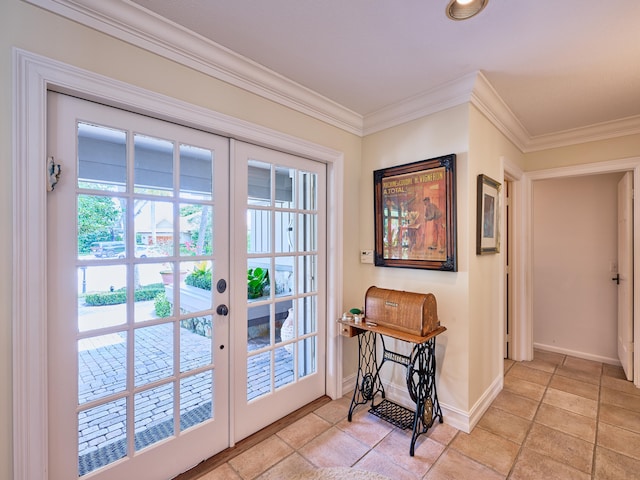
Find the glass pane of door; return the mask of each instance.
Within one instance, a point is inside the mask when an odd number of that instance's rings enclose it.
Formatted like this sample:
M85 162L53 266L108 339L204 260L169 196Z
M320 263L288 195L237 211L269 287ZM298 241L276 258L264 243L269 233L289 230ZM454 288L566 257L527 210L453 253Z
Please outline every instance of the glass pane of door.
M67 445L76 443L77 448L61 449L61 456L76 451L73 471L66 466L52 468L55 478L111 475L137 479L136 471L151 469L177 473L228 446L228 360L224 348L228 341L228 319L213 312L214 292L211 287L216 278L228 278L228 141L205 133L56 94L62 104L57 121L70 126L59 142L69 149L56 158L75 158L75 165L66 165L65 172L76 180L59 186L49 200L54 214L48 234L54 239L49 255L59 258L58 277L49 285L51 294L68 299L52 311L51 328L58 332L56 350L76 352L68 362L55 354L51 357L53 383L63 384L73 372L73 388L50 390L55 406L64 415L53 421L51 431ZM182 455L184 468L168 454L179 449L194 453ZM228 292L215 292L219 301L227 301ZM76 278L69 285L66 271ZM208 443L202 441L205 436L215 439Z
M325 243L319 219L324 217L324 168L315 162L253 146L236 143L236 158L237 178L246 178L245 187L238 192L236 217L246 216L246 223L237 227L236 236L246 238L246 247L242 253L246 260L244 271L238 270L238 274L247 276L247 292L238 292L236 308L244 310L246 336L238 338L236 345L242 355L236 357L240 369L235 375L247 380L236 391L238 416L235 429L244 434L280 417L270 418L272 404L278 403L276 409L281 416L296 408L296 400L317 394L312 399L324 394L324 379L315 383L319 376L319 356L325 345L324 332L325 323L317 321L324 308L324 268L318 269L319 258L325 259Z

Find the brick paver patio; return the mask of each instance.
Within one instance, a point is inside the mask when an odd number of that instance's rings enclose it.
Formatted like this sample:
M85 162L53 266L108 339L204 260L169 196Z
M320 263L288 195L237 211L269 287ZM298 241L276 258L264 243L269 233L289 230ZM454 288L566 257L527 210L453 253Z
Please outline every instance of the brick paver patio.
M124 391L126 387L127 338L125 331L82 340L79 345L79 405ZM81 474L87 473L126 455L126 403L123 398L112 402L84 410L79 413L79 465ZM136 388L173 375L173 322L136 329L134 367ZM135 396L134 421L136 451L173 434L173 382L142 391ZM211 371L206 371L183 379L180 384L180 429L184 430L213 416ZM185 372L210 363L212 340L180 327L180 371ZM248 358L248 398L252 399L270 391L271 356L269 351ZM293 356L284 347L275 349L275 388L293 382ZM249 351L268 345L268 340L258 338L250 342ZM152 308L152 302L139 302L135 308ZM109 310L104 307L95 307L104 313Z

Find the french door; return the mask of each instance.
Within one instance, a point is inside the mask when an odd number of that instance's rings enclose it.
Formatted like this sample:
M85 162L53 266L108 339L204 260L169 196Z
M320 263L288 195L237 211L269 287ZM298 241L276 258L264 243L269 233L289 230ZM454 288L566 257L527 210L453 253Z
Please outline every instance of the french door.
M233 270L238 285L246 278L248 290L238 289L234 291L235 312L233 326L235 379L239 379L234 387L234 439L239 440L324 394L325 390L326 306L326 172L324 164L241 142L232 142L235 175L233 225L234 235L233 256L235 260Z
M222 309L217 313L216 306L228 304L228 257L228 139L135 114L62 95L50 93L48 108L48 150L63 167L60 181L48 197L48 312L49 444L50 478L67 480L91 474L91 478L165 479L176 475L229 445L229 322Z
M326 275L325 204L326 181L323 164L60 94L48 94L48 153L63 167L60 180L48 197L47 287L48 299L49 460L50 478L169 479L325 393Z

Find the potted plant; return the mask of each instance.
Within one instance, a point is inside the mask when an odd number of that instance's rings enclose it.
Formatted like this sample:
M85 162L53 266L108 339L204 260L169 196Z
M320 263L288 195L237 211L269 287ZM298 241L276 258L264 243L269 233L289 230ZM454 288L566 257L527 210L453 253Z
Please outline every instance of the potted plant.
M258 267L249 269L247 273L248 299L254 299L262 297L268 294L269 282L269 270Z

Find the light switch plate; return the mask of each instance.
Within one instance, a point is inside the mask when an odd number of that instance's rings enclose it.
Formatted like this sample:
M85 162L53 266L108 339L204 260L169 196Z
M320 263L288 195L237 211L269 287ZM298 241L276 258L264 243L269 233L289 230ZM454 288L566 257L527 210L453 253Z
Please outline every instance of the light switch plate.
M371 250L361 250L360 253L360 257L361 263L368 264L373 264L373 251Z

